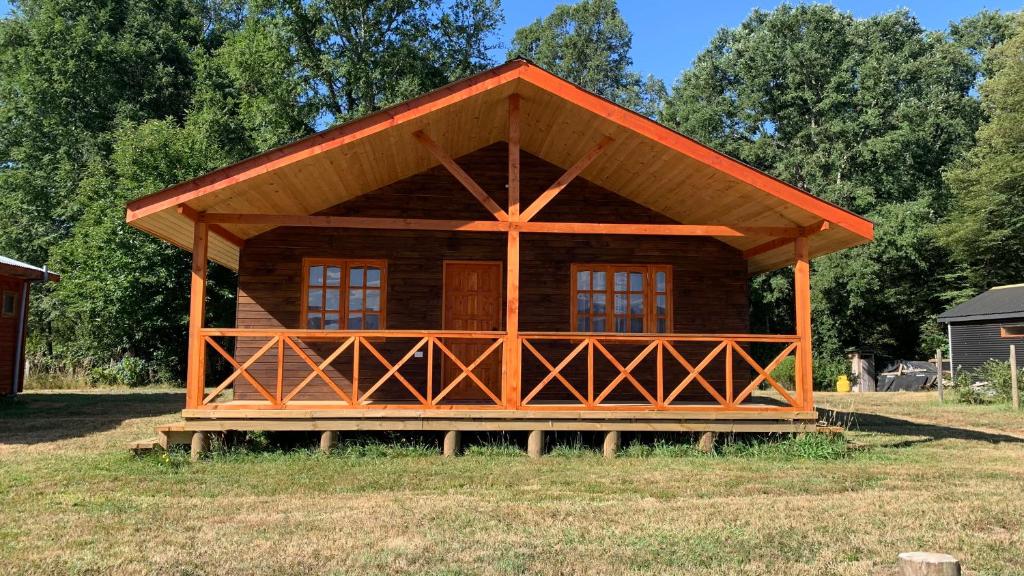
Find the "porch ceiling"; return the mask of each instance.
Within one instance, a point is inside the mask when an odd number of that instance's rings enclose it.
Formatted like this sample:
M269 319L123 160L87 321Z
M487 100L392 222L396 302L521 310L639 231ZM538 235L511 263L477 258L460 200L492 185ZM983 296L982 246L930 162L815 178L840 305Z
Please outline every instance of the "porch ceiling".
M309 215L423 171L439 163L412 134L421 129L454 158L507 138L507 99L513 92L521 95L521 148L567 170L605 135L615 139L581 174L583 178L685 224L740 226L810 226L823 220L832 223L828 230L809 237L812 258L871 241L872 223L716 152L658 124L589 93L525 61L516 60L396 106L340 126L129 203L126 219L131 225L185 249L191 249L194 213L227 213ZM237 269L239 247L224 236L244 240L267 230L269 226L224 224L221 235L214 230L209 243L210 259ZM791 243L750 257L749 270L754 273L786 266L794 261ZM747 250L773 240L769 237L746 236L718 238L738 249ZM544 221L543 210L535 220Z

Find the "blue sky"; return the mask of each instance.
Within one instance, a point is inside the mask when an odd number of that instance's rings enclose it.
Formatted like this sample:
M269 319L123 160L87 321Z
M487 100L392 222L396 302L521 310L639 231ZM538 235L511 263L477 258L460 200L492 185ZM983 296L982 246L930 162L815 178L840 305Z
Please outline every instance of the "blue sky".
M619 0L619 6L634 35L632 55L636 69L645 74L651 73L671 83L706 45L720 27L735 27L756 7L770 9L781 3L775 0L758 2L750 0ZM906 7L929 29L945 28L948 23L976 13L982 9L1019 10L1024 0L846 0L829 2L859 18ZM506 23L502 28L501 39L507 46L516 29L550 13L559 0L503 0ZM0 0L0 15L8 13L10 4L5 0ZM495 59L501 61L505 56L505 48L494 52Z

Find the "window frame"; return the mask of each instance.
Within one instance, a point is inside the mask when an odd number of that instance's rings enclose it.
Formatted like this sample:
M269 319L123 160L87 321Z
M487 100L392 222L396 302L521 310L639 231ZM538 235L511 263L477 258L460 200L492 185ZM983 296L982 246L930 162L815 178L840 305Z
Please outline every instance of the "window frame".
M673 309L673 265L667 264L581 263L571 263L570 270L570 331L580 333L630 335L628 334L669 334L674 332ZM644 305L643 321L644 325L643 332L614 332L616 315L614 309L614 300L616 292L614 288L614 273L619 272L636 272L641 270L644 275L643 299ZM606 273L605 290L605 325L609 330L598 332L592 330L580 332L577 327L579 314L577 300L579 291L578 286L578 273L583 271L598 272L602 271ZM665 332L657 332L658 315L656 303L657 295L665 294ZM655 280L658 272L665 272L665 292L657 291ZM594 293L592 288L586 292Z
M299 323L300 329L330 332L359 331L377 331L386 330L387 324L387 283L388 279L387 260L379 259L317 258L302 258L302 276L300 298L300 316ZM379 327L371 330L365 328L353 329L348 328L350 278L350 268L361 266L365 267L370 266L379 268L381 272L380 287L380 308L378 313L380 317ZM324 307L320 310L321 318L321 328L308 328L308 318L309 292L310 286L309 282L310 268L314 266L335 266L341 268L341 280L338 287L339 291L339 328L335 330L326 328L323 319L327 311ZM362 288L364 296L364 306L362 311L364 320L367 312L365 305L366 283L364 277L364 284Z
M10 290L3 290L0 296L0 316L7 318L12 318L17 317L19 309L19 295L17 292ZM10 313L6 309L6 303L8 296L11 298L12 306Z

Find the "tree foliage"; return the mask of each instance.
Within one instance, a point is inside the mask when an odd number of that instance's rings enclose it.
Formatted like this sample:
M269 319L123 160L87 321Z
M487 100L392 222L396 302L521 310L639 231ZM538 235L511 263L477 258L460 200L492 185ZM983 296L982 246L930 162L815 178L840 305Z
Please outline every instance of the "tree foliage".
M547 17L539 19L515 32L508 58L525 57L548 70L595 93L649 116L655 115L665 95L665 88L662 82L651 76L645 78L632 69L633 62L629 53L632 45L632 34L619 11L615 0L582 0L574 4L559 4Z
M1024 280L1024 184L1024 32L1024 20L1019 15L1014 23L1015 33L1009 39L993 48L986 59L989 77L980 87L981 102L988 119L977 131L977 144L965 157L946 172L945 177L953 193L952 209L946 222L939 229L937 236L939 243L948 249L955 267L956 278L960 279L965 290L961 297L1001 284L1018 283Z
M63 281L36 295L32 318L35 347L62 364L102 363L133 354L180 372L187 318L188 254L124 225L124 205L128 201L452 81L487 66L492 35L502 18L497 0L363 0L349 3L324 0L91 0L24 0L14 3L14 15L0 21L0 208L6 225L0 227L0 253L50 266L63 274ZM233 274L212 267L209 311L213 322L231 321Z
M772 11L755 10L738 28L721 30L675 85L661 116L665 123L836 204L872 219L876 224L876 242L815 261L812 281L817 353L826 357L838 357L846 346L868 346L896 355L916 354L934 316L944 304L937 275L943 270L945 254L934 242L934 232L951 199L941 171L969 148L982 113L972 93L981 69L980 54L999 39L1002 20L996 14L962 23L954 35L927 31L905 10L858 20L827 5L783 5ZM752 293L754 322L770 330L789 329L792 316L791 282L786 272L755 278Z

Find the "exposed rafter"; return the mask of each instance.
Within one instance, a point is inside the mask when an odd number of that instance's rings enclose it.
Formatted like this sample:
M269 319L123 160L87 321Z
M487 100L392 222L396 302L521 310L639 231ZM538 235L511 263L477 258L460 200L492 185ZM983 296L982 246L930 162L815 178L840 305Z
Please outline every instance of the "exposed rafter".
M218 236L233 245L240 248L244 245L244 240L231 232L218 225L210 225L209 232ZM177 212L195 223L199 222L199 213L187 205L183 204L178 206Z

